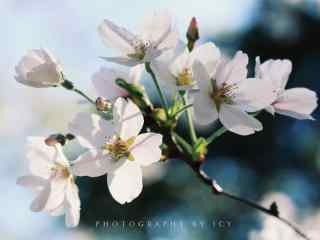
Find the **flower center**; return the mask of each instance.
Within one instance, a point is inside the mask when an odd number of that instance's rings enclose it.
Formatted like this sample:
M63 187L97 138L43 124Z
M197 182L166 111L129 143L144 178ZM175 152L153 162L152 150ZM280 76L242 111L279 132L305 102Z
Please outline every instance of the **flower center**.
M148 49L152 47L152 43L149 41L137 40L134 44L134 48L135 52L131 54L128 54L129 57L132 58L140 60L143 60L145 56Z
M117 161L123 158L127 158L130 160L134 160L134 159L129 150L130 146L134 143L134 138L132 137L125 141L117 137L117 138L107 142L107 143L102 146L103 149L109 151L113 159Z
M60 163L55 163L55 165L51 168L52 174L55 177L60 177L65 179L71 177L72 177L72 175L69 169L69 167L65 166Z
M232 84L228 85L225 83L222 84L222 86L218 87L215 80L212 80L212 85L213 89L211 93L210 94L211 99L212 99L217 107L218 111L219 110L222 103L231 104L233 104L234 103L233 98L233 93L236 88L237 90L237 88L236 84Z
M179 74L177 78L176 77L176 82L177 86L184 86L193 84L192 72L191 69L187 68L186 68L180 73Z

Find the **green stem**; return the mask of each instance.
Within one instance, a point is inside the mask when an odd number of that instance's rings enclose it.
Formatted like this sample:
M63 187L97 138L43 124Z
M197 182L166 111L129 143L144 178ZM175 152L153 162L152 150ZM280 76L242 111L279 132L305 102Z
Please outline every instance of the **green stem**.
M88 96L83 92L80 90L76 88L75 89L74 83L66 79L63 75L62 73L62 76L64 80L64 82L60 85L62 86L66 89L70 91L72 91L80 95L86 99L88 101L94 105L96 104L95 101Z
M192 114L192 110L193 109L189 108L186 110L187 116L187 120L189 131L190 137L192 141L192 142L194 145L197 141L197 136L195 130L194 124L193 123ZM181 93L182 99L184 106L188 106L188 97L187 92L183 92Z
M172 134L176 141L179 145L180 146L190 155L192 154L192 146L182 137L176 133L174 132L172 132Z
M151 76L157 89L158 93L160 97L160 99L162 106L165 110L165 112L168 119L168 104L164 94L160 85L155 75L150 66L150 63L146 62L145 65L146 70Z
M83 97L87 100L94 105L95 105L95 101L88 96L80 90L76 88L75 88L71 91L73 91L77 93Z
M190 108L194 105L192 104L188 104L190 105L187 105L183 107L174 114L174 118L175 117L179 114L183 112L189 108Z
M221 127L221 128L211 134L207 139L207 143L208 145L210 144L217 138L224 134L227 130L225 127Z

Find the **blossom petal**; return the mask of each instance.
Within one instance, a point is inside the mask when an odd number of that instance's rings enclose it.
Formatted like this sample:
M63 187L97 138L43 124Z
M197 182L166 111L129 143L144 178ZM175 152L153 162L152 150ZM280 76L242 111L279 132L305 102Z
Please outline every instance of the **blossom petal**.
M71 133L75 135L78 139L80 144L84 147L89 148L95 148L95 147L100 149L105 142L106 138L113 136L114 132L114 126L112 121L108 121L100 117L99 115L95 114L82 112L77 114L73 120L69 124L69 129Z
M106 97L104 98L110 99L115 98L121 96L127 96L128 94L125 90L117 85L115 81L118 79L122 79L126 81L130 81L130 79L128 74L119 70L112 69L104 67L101 67L98 72L95 73L92 77L92 81L95 88L99 96Z
M64 202L56 208L52 210L48 211L51 216L60 216L64 214L65 214L65 206Z
M194 81L196 81L199 88L202 94L209 96L209 95L212 90L212 86L210 77L207 70L206 69L204 64L197 60L196 60L192 66L193 74Z
M141 192L143 187L142 180L142 171L138 164L134 163L135 162L131 162L121 169L115 174L108 174L108 184L109 190L114 199L120 204L129 203L139 196Z
M51 173L51 169L53 165L53 161L55 158L56 154L56 150L54 147L46 145L45 142L45 138L41 137L30 137L27 139L26 150L26 156L29 161L29 168L32 174L41 177L45 179L49 178Z
M222 104L219 113L219 118L224 127L225 127L230 131L240 135L248 135L252 134L256 131L261 131L263 128L262 124L256 119L239 109L230 105L224 104Z
M79 156L72 164L71 170L74 175L79 176L83 176L96 177L104 175L108 172L115 171L113 170L121 166L122 162L120 161L114 162L116 161L112 160L111 156L107 154L105 154L101 151L99 151L91 150Z
M67 184L67 180L63 178L55 178L50 181L50 193L45 207L46 211L51 211L57 208L63 203L65 196L65 189Z
M212 67L213 65L217 66L217 64L221 56L220 51L213 43L209 42L201 45L193 49L190 55L193 63L195 60L199 61L206 66L209 65L207 66L212 69L206 69L210 74L211 77L214 71L215 72L214 68L213 70Z
M200 94L195 97L193 108L195 121L195 122L200 125L204 125L202 126L208 125L212 123L218 119L218 113L215 105L210 98Z
M195 96L193 104L193 108L195 120L198 124L203 125L207 125L213 122L218 119L218 113L215 105L213 101L210 97L210 95L212 88L210 77L207 72L203 64L197 61L193 65L193 73L194 79L197 83L200 90L200 92L195 94Z
M284 89L288 81L290 75L292 71L292 65L291 61L286 59L282 60L273 60L273 59L266 61L262 64L260 63L260 59L258 56L256 59L256 64L255 71L256 77L260 78L264 78L268 79L272 81L276 90L280 91Z
M134 58L125 57L119 56L121 57L100 57L103 59L109 62L111 62L119 64L124 65L131 67L135 66L142 63L143 62L139 60Z
M172 88L174 89L176 85L176 80L173 74L170 72L168 62L161 61L157 59L151 63L151 67L157 78L158 79L162 81L160 82L165 82L171 90Z
M134 52L133 43L136 38L137 37L126 29L118 26L109 20L105 19L103 23L99 26L98 31L104 43L108 46L110 46L117 49L126 54L132 53Z
M272 104L275 100L277 96L273 86L272 82L267 79L247 79L242 81L237 85L237 89L234 92L234 96L233 101L244 111L251 112L255 112L263 109Z
M39 193L37 197L35 198L31 204L30 209L34 212L38 212L42 211L45 207L49 197L51 191L50 184L47 184Z
M312 119L311 113L317 108L317 96L315 92L310 90L306 88L292 88L283 92L281 96L277 99L273 106L276 110L276 112L285 115L299 119Z
M224 83L228 85L236 84L237 83L247 78L247 74L248 70L247 71L248 59L248 55L242 52L243 51L238 51L235 55L233 59L229 60L221 60L218 66L215 80L216 79L218 86L220 86Z
M161 156L161 151L160 146L162 143L162 136L161 134L153 133L145 133L138 136L137 136L134 143L132 148L128 151L133 155L134 161L142 166L147 166L160 160Z
M167 48L171 48L175 47L178 41L178 32L173 28L172 23L172 17L170 13L166 11L159 11L161 12L156 12L144 18L141 28L141 35L144 40L148 40L155 44L155 48L156 47L160 49Z
M32 189L36 189L43 188L47 183L47 179L42 178L42 177L31 175L27 175L29 176L23 176L17 179L17 184L23 186L23 187L27 187Z
M54 86L60 84L63 80L61 77L62 67L47 50L41 49L35 49L30 51L23 57L15 68L16 74L15 79L19 82L25 85L34 87L39 88Z
M180 40L175 48L165 52L160 56L156 59L151 62L151 67L155 74L157 78L161 80L159 83L164 82L169 86L166 86L167 89L175 89L176 87L176 79L174 75L179 73L180 69L175 70L172 72L171 66L173 61L179 56L185 52L186 50L186 44L181 41Z
M123 98L118 98L115 103L114 106L113 114L114 118L114 121L119 124L118 128L119 135L121 139L126 140L132 137L136 137L140 132L143 126L144 120L143 116L139 108L130 100L127 101Z
M40 87L44 87L53 86L57 85L62 82L61 75L61 73L56 69L56 65L52 63L45 63L35 67L30 71L27 74L27 78L28 82L32 82L33 86Z
M171 73L176 77L185 69L191 69L192 67L192 59L191 59L189 50L186 47L183 51L177 56L169 67Z
M66 207L65 211L66 217L65 215L66 226L69 227L75 227L79 224L80 218L80 204L79 191L77 185L73 184L74 183L70 183L67 185L66 194Z
M141 80L142 76L142 75L144 71L145 66L142 64L138 64L140 65L137 65L131 68L129 74L129 83L135 84L139 84Z

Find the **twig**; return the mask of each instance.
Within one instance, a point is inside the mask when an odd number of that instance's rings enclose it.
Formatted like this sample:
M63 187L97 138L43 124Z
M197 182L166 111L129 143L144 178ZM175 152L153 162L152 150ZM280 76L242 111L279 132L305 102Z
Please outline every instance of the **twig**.
M254 202L244 198L235 195L224 190L223 189L215 180L211 178L202 170L201 169L201 164L197 162L196 162L183 158L183 161L187 163L192 169L200 179L205 184L210 187L215 195L219 196L223 196L230 199L237 201L257 210L258 210L270 216L277 218L277 219L285 224L293 230L301 237L306 240L311 240L308 236L299 229L296 225L292 223L288 220L280 216L279 215L277 211L275 211L271 208L266 208Z

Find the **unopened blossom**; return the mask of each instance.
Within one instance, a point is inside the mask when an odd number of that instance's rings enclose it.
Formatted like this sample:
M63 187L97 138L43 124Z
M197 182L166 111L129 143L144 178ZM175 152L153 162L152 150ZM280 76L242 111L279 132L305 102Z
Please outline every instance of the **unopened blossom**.
M190 52L185 46L182 51L178 49L170 52L172 54L165 54L164 56L153 62L151 66L157 77L161 80L165 81L169 86L177 89L178 90L188 90L196 87L197 83L196 79L199 79L200 76L195 76L200 73L199 64L195 64L196 61L200 62L204 65L212 68L215 68L221 56L220 51L213 43L206 43L195 48Z
M240 135L247 135L252 134L256 131L261 131L263 127L260 121L247 113L259 111L266 107L275 97L270 81L263 80L259 81L255 79L247 78L247 72L248 56L240 51L230 60L222 59L218 65L209 65L205 66L199 62L195 62L198 66L194 69L199 72L193 75L197 77L197 80L200 91L194 98L194 106L195 118L199 124L205 125L219 119L223 126L230 131Z
M71 123L69 127L71 132L77 136L80 144L90 150L82 155L74 162L73 171L76 175L83 176L97 177L103 175L108 174L107 179L109 190L114 199L121 204L128 203L139 196L143 188L141 167L147 166L160 160L161 154L160 146L162 142L162 135L150 132L139 134L143 126L144 121L143 116L138 107L130 100L127 101L123 98L118 98L114 104L113 109L113 121L107 121L96 114L84 113L79 113Z
M129 83L138 85L141 79L142 74L144 69L144 65L138 65L131 68L129 72L122 71L117 69L112 69L104 67L101 67L98 72L95 73L92 77L92 81L95 88L99 96L103 97L107 99L113 99L117 97L123 97L128 96L128 92L116 84L116 79L122 79Z
M274 101L265 109L272 114L277 113L298 119L314 119L311 115L313 111L317 108L317 94L313 91L306 88L298 87L289 89L285 89L290 75L292 71L292 64L290 60L269 60L261 64L260 62L260 58L256 58L256 77L260 79L267 79L272 82L274 91L276 92L276 97Z
M108 100L103 97L99 97L96 99L95 106L96 104L96 109L99 111L107 111L111 110L112 106L112 103Z
M23 57L15 68L16 74L15 78L18 82L31 87L42 88L55 86L59 85L64 82L62 75L62 67L58 61L46 50L42 49L35 49L31 50Z
M178 38L178 34L173 25L171 15L166 12L159 12L146 17L141 24L140 31L136 34L132 33L126 29L118 26L111 21L106 19L98 28L99 33L103 41L108 47L112 47L117 49L121 52L121 56L115 57L104 57L105 60L129 66L134 66L143 63L150 62L167 50L173 48L177 44Z
M29 137L27 145L27 153L26 155L29 161L29 167L31 174L21 177L17 180L17 184L27 187L34 191L37 195L31 205L31 210L35 212L45 211L46 212L53 216L59 216L65 214L66 227L74 227L79 224L80 214L80 201L78 192L78 188L74 181L74 176L71 171L69 163L62 151L62 146L58 143L53 146L48 146L45 142L45 138L41 137Z

